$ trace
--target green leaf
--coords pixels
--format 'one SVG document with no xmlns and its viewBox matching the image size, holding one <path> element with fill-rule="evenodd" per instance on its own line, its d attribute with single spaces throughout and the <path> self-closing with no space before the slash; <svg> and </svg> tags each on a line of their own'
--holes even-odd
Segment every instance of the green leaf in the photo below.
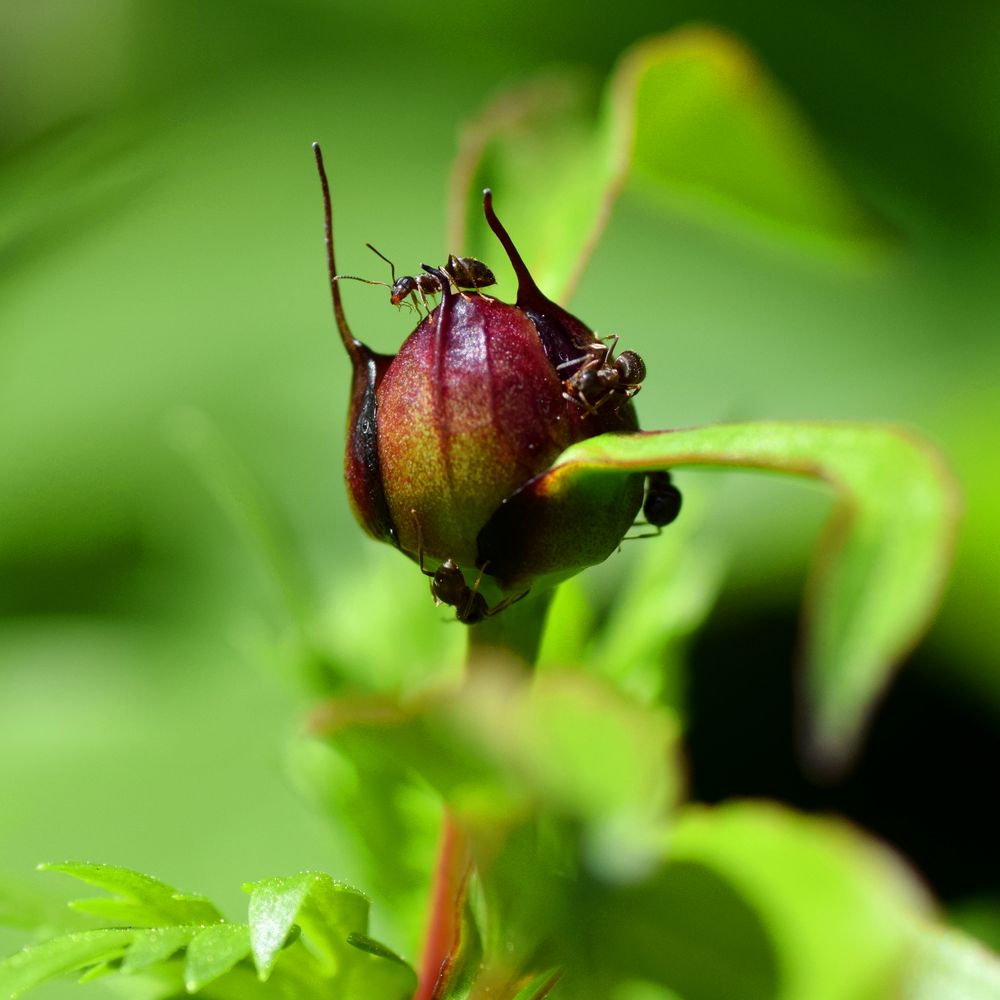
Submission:
<svg viewBox="0 0 1000 1000">
<path fill-rule="evenodd" d="M 125 868 L 91 863 L 66 862 L 39 865 L 39 870 L 62 872 L 88 884 L 115 893 L 115 899 L 98 898 L 75 901 L 72 906 L 79 911 L 102 917 L 115 923 L 141 927 L 148 927 L 177 924 L 202 924 L 223 921 L 222 915 L 211 902 L 201 896 L 184 894 L 154 878 Z"/>
<path fill-rule="evenodd" d="M 782 235 L 845 247 L 868 235 L 869 226 L 822 155 L 807 123 L 750 51 L 739 40 L 715 28 L 694 25 L 642 42 L 625 53 L 600 97 L 592 80 L 567 74 L 548 75 L 497 99 L 465 128 L 452 178 L 449 223 L 450 248 L 491 260 L 496 246 L 482 218 L 481 189 L 494 188 L 497 208 L 540 287 L 558 301 L 568 297 L 577 284 L 627 178 L 636 177 L 642 189 L 674 210 L 690 211 Z"/>
<path fill-rule="evenodd" d="M 344 975 L 344 995 L 352 1000 L 365 1000 L 369 997 L 383 997 L 387 1000 L 409 1000 L 417 987 L 417 978 L 412 969 L 390 949 L 366 935 L 356 933 L 349 935 L 348 942 L 356 951 L 350 958 L 350 971 Z"/>
<path fill-rule="evenodd" d="M 787 473 L 824 482 L 837 493 L 837 502 L 808 587 L 806 618 L 806 670 L 802 690 L 808 714 L 803 735 L 807 759 L 817 768 L 837 769 L 849 759 L 876 698 L 882 693 L 894 667 L 921 636 L 935 609 L 950 565 L 958 511 L 955 485 L 937 450 L 910 432 L 888 426 L 856 424 L 757 422 L 676 431 L 600 436 L 573 446 L 562 455 L 538 487 L 549 499 L 554 522 L 561 506 L 575 507 L 608 476 L 683 466 L 737 467 Z"/>
<path fill-rule="evenodd" d="M 144 919 L 157 910 L 167 921 L 186 911 L 213 917 L 212 922 L 133 928 L 113 928 L 68 935 L 22 951 L 0 963 L 0 996 L 16 996 L 50 977 L 84 967 L 83 981 L 120 972 L 129 977 L 127 992 L 152 999 L 206 990 L 216 1000 L 245 1000 L 250 997 L 278 996 L 290 1000 L 307 1000 L 327 993 L 348 1000 L 363 1000 L 375 996 L 389 1000 L 406 1000 L 416 987 L 416 975 L 395 953 L 367 936 L 368 901 L 362 894 L 321 874 L 310 873 L 266 880 L 245 887 L 250 893 L 250 925 L 224 922 L 202 897 L 182 896 L 164 883 L 129 870 L 100 865 L 68 863 L 46 866 L 119 893 L 121 898 L 103 901 L 112 920 L 134 915 Z M 245 960 L 253 953 L 260 974 Z M 284 959 L 274 968 L 279 951 Z"/>
<path fill-rule="evenodd" d="M 192 994 L 226 973 L 250 953 L 250 939 L 248 925 L 224 923 L 209 926 L 199 932 L 191 941 L 187 952 L 184 974 L 185 987 Z"/>
<path fill-rule="evenodd" d="M 924 927 L 919 929 L 916 944 L 909 958 L 901 1000 L 993 1000 L 1000 995 L 1000 958 L 973 939 L 957 932 L 937 927 Z"/>
<path fill-rule="evenodd" d="M 567 287 L 583 248 L 598 237 L 605 221 L 596 217 L 617 169 L 606 153 L 602 135 L 597 123 L 598 87 L 585 77 L 549 74 L 499 98 L 465 127 L 452 177 L 448 227 L 450 246 L 490 262 L 497 256 L 496 240 L 484 223 L 481 192 L 486 187 L 494 188 L 499 212 L 540 287 L 550 295 Z M 503 287 L 507 275 L 497 271 L 499 287 Z"/>
<path fill-rule="evenodd" d="M 363 894 L 320 873 L 304 873 L 294 876 L 267 879 L 244 887 L 250 892 L 249 911 L 250 938 L 254 960 L 261 980 L 266 980 L 271 973 L 278 954 L 288 938 L 294 924 L 298 922 L 325 963 L 329 972 L 338 970 L 345 954 L 349 952 L 348 936 L 355 932 L 364 934 L 367 930 L 368 900 Z"/>
<path fill-rule="evenodd" d="M 202 928 L 195 926 L 170 926 L 136 931 L 132 942 L 122 964 L 122 971 L 126 973 L 137 972 L 166 961 L 182 948 L 187 946 L 193 938 Z"/>
<path fill-rule="evenodd" d="M 775 947 L 752 903 L 727 877 L 702 864 L 681 860 L 666 864 L 640 883 L 618 886 L 587 882 L 578 887 L 570 912 L 575 936 L 567 962 L 566 985 L 574 996 L 607 996 L 619 982 L 638 979 L 674 990 L 686 1000 L 716 1000 L 723 997 L 738 997 L 742 1000 L 770 1000 L 778 995 L 780 975 Z M 809 994 L 780 993 L 797 997 Z"/>
<path fill-rule="evenodd" d="M 403 962 L 399 955 L 380 942 L 364 934 L 358 933 L 351 933 L 346 940 L 353 947 L 368 954 L 398 962 Z"/>
<path fill-rule="evenodd" d="M 28 947 L 0 962 L 0 995 L 11 1000 L 47 980 L 86 967 L 118 959 L 124 954 L 136 932 L 129 929 L 110 928 L 66 935 L 38 945 Z"/>
<path fill-rule="evenodd" d="M 691 807 L 681 812 L 673 831 L 670 854 L 671 864 L 695 864 L 714 873 L 742 896 L 758 915 L 777 951 L 783 995 L 818 1000 L 842 1000 L 846 997 L 880 998 L 895 995 L 894 988 L 909 956 L 913 921 L 930 910 L 930 903 L 917 880 L 888 849 L 843 822 L 801 815 L 773 804 L 741 802 L 715 808 Z"/>
<path fill-rule="evenodd" d="M 710 27 L 690 27 L 640 44 L 625 54 L 613 78 L 612 95 L 618 146 L 631 149 L 634 171 L 666 192 L 717 206 L 786 230 L 850 239 L 865 232 L 865 220 L 822 155 L 814 135 L 791 101 L 746 47 L 734 37 Z"/>
</svg>

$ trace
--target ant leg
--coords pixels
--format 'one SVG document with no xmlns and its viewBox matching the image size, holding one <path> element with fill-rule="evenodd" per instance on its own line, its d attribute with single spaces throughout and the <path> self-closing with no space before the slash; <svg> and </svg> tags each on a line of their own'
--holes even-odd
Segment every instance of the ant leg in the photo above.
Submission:
<svg viewBox="0 0 1000 1000">
<path fill-rule="evenodd" d="M 528 589 L 518 594 L 509 596 L 490 609 L 486 610 L 485 617 L 491 617 L 496 615 L 527 596 L 530 592 L 530 587 Z"/>
<path fill-rule="evenodd" d="M 469 589 L 466 604 L 462 612 L 458 616 L 460 620 L 469 617 L 472 611 L 481 583 L 482 577 L 488 564 L 487 560 L 480 568 L 474 584 Z M 489 612 L 487 610 L 487 617 Z"/>
<path fill-rule="evenodd" d="M 596 415 L 597 411 L 595 407 L 581 394 L 572 394 L 567 391 L 562 392 L 563 398 L 584 410 L 586 415 Z"/>
<path fill-rule="evenodd" d="M 556 372 L 570 367 L 574 365 L 580 365 L 581 367 L 587 364 L 593 364 L 595 360 L 592 356 L 585 355 L 580 356 L 580 357 L 566 361 L 556 367 Z"/>
<path fill-rule="evenodd" d="M 637 521 L 631 526 L 635 528 L 640 528 L 649 527 L 654 530 L 635 535 L 626 535 L 621 541 L 638 540 L 648 538 L 659 537 L 662 533 L 662 526 L 652 525 L 647 521 Z"/>
<path fill-rule="evenodd" d="M 619 335 L 613 334 L 602 339 L 610 342 L 607 346 L 604 361 L 605 364 L 609 363 L 614 357 L 614 352 L 617 347 L 619 340 Z"/>
<path fill-rule="evenodd" d="M 424 562 L 424 553 L 422 545 L 422 532 L 420 523 L 415 509 L 411 508 L 411 516 L 413 520 L 417 535 L 417 548 L 419 568 L 424 575 L 433 576 L 431 571 L 426 570 Z"/>
<path fill-rule="evenodd" d="M 592 352 L 564 362 L 556 367 L 557 371 L 576 365 L 595 367 L 599 367 L 605 362 L 607 353 L 605 345 L 600 341 L 595 341 L 588 346 L 588 350 Z M 594 352 L 600 352 L 602 357 L 596 357 Z M 617 335 L 610 335 L 615 337 L 617 343 Z"/>
<path fill-rule="evenodd" d="M 422 545 L 422 535 L 420 523 L 415 509 L 411 509 L 411 515 L 413 518 L 417 533 L 418 559 L 420 571 L 426 576 L 431 578 L 430 583 L 430 590 L 435 606 L 440 606 L 442 603 L 435 593 L 433 580 L 435 573 L 426 569 L 424 562 L 424 553 Z"/>
<path fill-rule="evenodd" d="M 594 404 L 593 405 L 593 411 L 596 415 L 598 409 L 610 400 L 614 398 L 618 390 L 611 389 Z M 612 408 L 617 410 L 617 406 Z"/>
</svg>

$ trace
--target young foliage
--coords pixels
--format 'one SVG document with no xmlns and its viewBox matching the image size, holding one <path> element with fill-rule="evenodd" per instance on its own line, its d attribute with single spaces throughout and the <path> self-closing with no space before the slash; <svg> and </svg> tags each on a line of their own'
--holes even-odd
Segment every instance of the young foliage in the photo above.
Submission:
<svg viewBox="0 0 1000 1000">
<path fill-rule="evenodd" d="M 74 901 L 71 906 L 80 912 L 92 914 L 119 925 L 150 927 L 179 924 L 200 924 L 221 921 L 223 917 L 216 907 L 204 897 L 184 894 L 152 877 L 118 867 L 99 864 L 66 862 L 40 865 L 40 870 L 65 873 L 87 884 L 114 894 L 111 898 L 97 897 Z"/>
<path fill-rule="evenodd" d="M 205 897 L 183 894 L 150 876 L 106 865 L 67 863 L 40 866 L 45 870 L 59 871 L 114 894 L 72 902 L 73 909 L 98 915 L 116 926 L 69 934 L 26 948 L 0 963 L 0 996 L 15 998 L 47 980 L 79 970 L 85 979 L 117 971 L 126 987 L 145 996 L 169 998 L 181 991 L 216 998 L 270 996 L 291 1000 L 329 994 L 351 1000 L 376 996 L 404 1000 L 412 991 L 416 979 L 408 966 L 388 949 L 367 937 L 368 901 L 362 894 L 317 872 L 265 880 L 245 887 L 250 894 L 247 922 L 229 923 Z"/>
<path fill-rule="evenodd" d="M 315 721 L 318 729 L 347 754 L 378 748 L 402 779 L 437 787 L 460 828 L 458 855 L 467 850 L 476 873 L 464 908 L 465 890 L 455 892 L 454 904 L 467 914 L 440 997 L 540 997 L 558 969 L 553 995 L 572 1000 L 609 996 L 638 982 L 694 1000 L 713 1000 L 721 996 L 830 998 L 893 995 L 911 964 L 915 923 L 930 911 L 921 884 L 892 853 L 841 821 L 805 817 L 775 805 L 746 802 L 715 808 L 677 806 L 676 743 L 647 708 L 616 695 L 602 683 L 582 676 L 542 673 L 532 683 L 481 661 L 462 689 L 409 703 L 366 699 L 331 703 Z"/>
<path fill-rule="evenodd" d="M 743 43 L 715 27 L 693 26 L 639 43 L 624 54 L 600 95 L 590 80 L 565 74 L 543 76 L 518 90 L 503 94 L 466 127 L 452 177 L 448 243 L 489 261 L 492 242 L 475 203 L 484 185 L 503 192 L 509 230 L 526 234 L 521 252 L 542 288 L 560 302 L 574 291 L 627 179 L 637 177 L 644 190 L 676 210 L 689 210 L 789 236 L 846 248 L 871 239 L 871 226 L 819 150 L 813 133 L 796 108 Z"/>
<path fill-rule="evenodd" d="M 882 425 L 757 422 L 678 431 L 602 436 L 571 447 L 545 476 L 544 491 L 565 513 L 586 506 L 588 493 L 606 476 L 625 476 L 637 470 L 684 466 L 735 467 L 773 471 L 818 479 L 833 488 L 838 500 L 809 586 L 806 634 L 806 674 L 803 683 L 806 752 L 816 766 L 836 769 L 850 757 L 867 716 L 897 663 L 921 634 L 936 606 L 950 563 L 957 516 L 956 489 L 936 450 L 912 434 Z"/>
</svg>

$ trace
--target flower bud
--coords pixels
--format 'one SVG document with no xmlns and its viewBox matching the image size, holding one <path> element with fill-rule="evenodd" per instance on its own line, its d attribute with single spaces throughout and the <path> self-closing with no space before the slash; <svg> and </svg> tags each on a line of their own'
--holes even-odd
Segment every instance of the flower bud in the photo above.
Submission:
<svg viewBox="0 0 1000 1000">
<path fill-rule="evenodd" d="M 479 290 L 493 279 L 488 268 L 474 261 L 490 279 L 471 283 L 452 256 L 443 268 L 425 267 L 418 286 L 440 292 L 440 303 L 417 326 L 394 357 L 374 353 L 351 335 L 342 309 L 333 252 L 328 189 L 317 147 L 327 215 L 327 243 L 335 317 L 353 367 L 345 472 L 350 501 L 361 526 L 373 537 L 393 543 L 421 565 L 450 561 L 467 570 L 481 569 L 504 589 L 526 590 L 539 575 L 557 578 L 604 559 L 616 548 L 642 503 L 643 474 L 609 478 L 604 494 L 585 498 L 546 491 L 546 472 L 560 453 L 573 443 L 599 433 L 638 429 L 631 398 L 646 372 L 634 351 L 614 359 L 613 346 L 597 340 L 589 327 L 542 295 L 493 210 L 491 192 L 484 192 L 485 217 L 509 258 L 518 279 L 517 303 L 505 304 Z M 394 279 L 393 289 L 405 282 L 416 290 L 419 279 Z M 444 596 L 434 591 L 436 597 L 452 604 L 455 590 Z"/>
</svg>

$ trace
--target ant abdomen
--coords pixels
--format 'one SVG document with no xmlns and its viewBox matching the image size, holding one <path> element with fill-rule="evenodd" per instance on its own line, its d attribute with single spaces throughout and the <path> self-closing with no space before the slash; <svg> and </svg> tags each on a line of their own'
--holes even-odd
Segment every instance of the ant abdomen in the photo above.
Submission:
<svg viewBox="0 0 1000 1000">
<path fill-rule="evenodd" d="M 660 471 L 647 474 L 648 487 L 643 507 L 643 513 L 647 523 L 651 526 L 659 529 L 673 522 L 679 514 L 683 498 L 677 487 L 673 484 L 669 473 Z"/>
<path fill-rule="evenodd" d="M 468 257 L 458 257 L 450 254 L 444 269 L 452 279 L 457 287 L 461 289 L 478 289 L 496 284 L 496 279 L 490 268 L 485 264 L 477 259 Z"/>
</svg>

